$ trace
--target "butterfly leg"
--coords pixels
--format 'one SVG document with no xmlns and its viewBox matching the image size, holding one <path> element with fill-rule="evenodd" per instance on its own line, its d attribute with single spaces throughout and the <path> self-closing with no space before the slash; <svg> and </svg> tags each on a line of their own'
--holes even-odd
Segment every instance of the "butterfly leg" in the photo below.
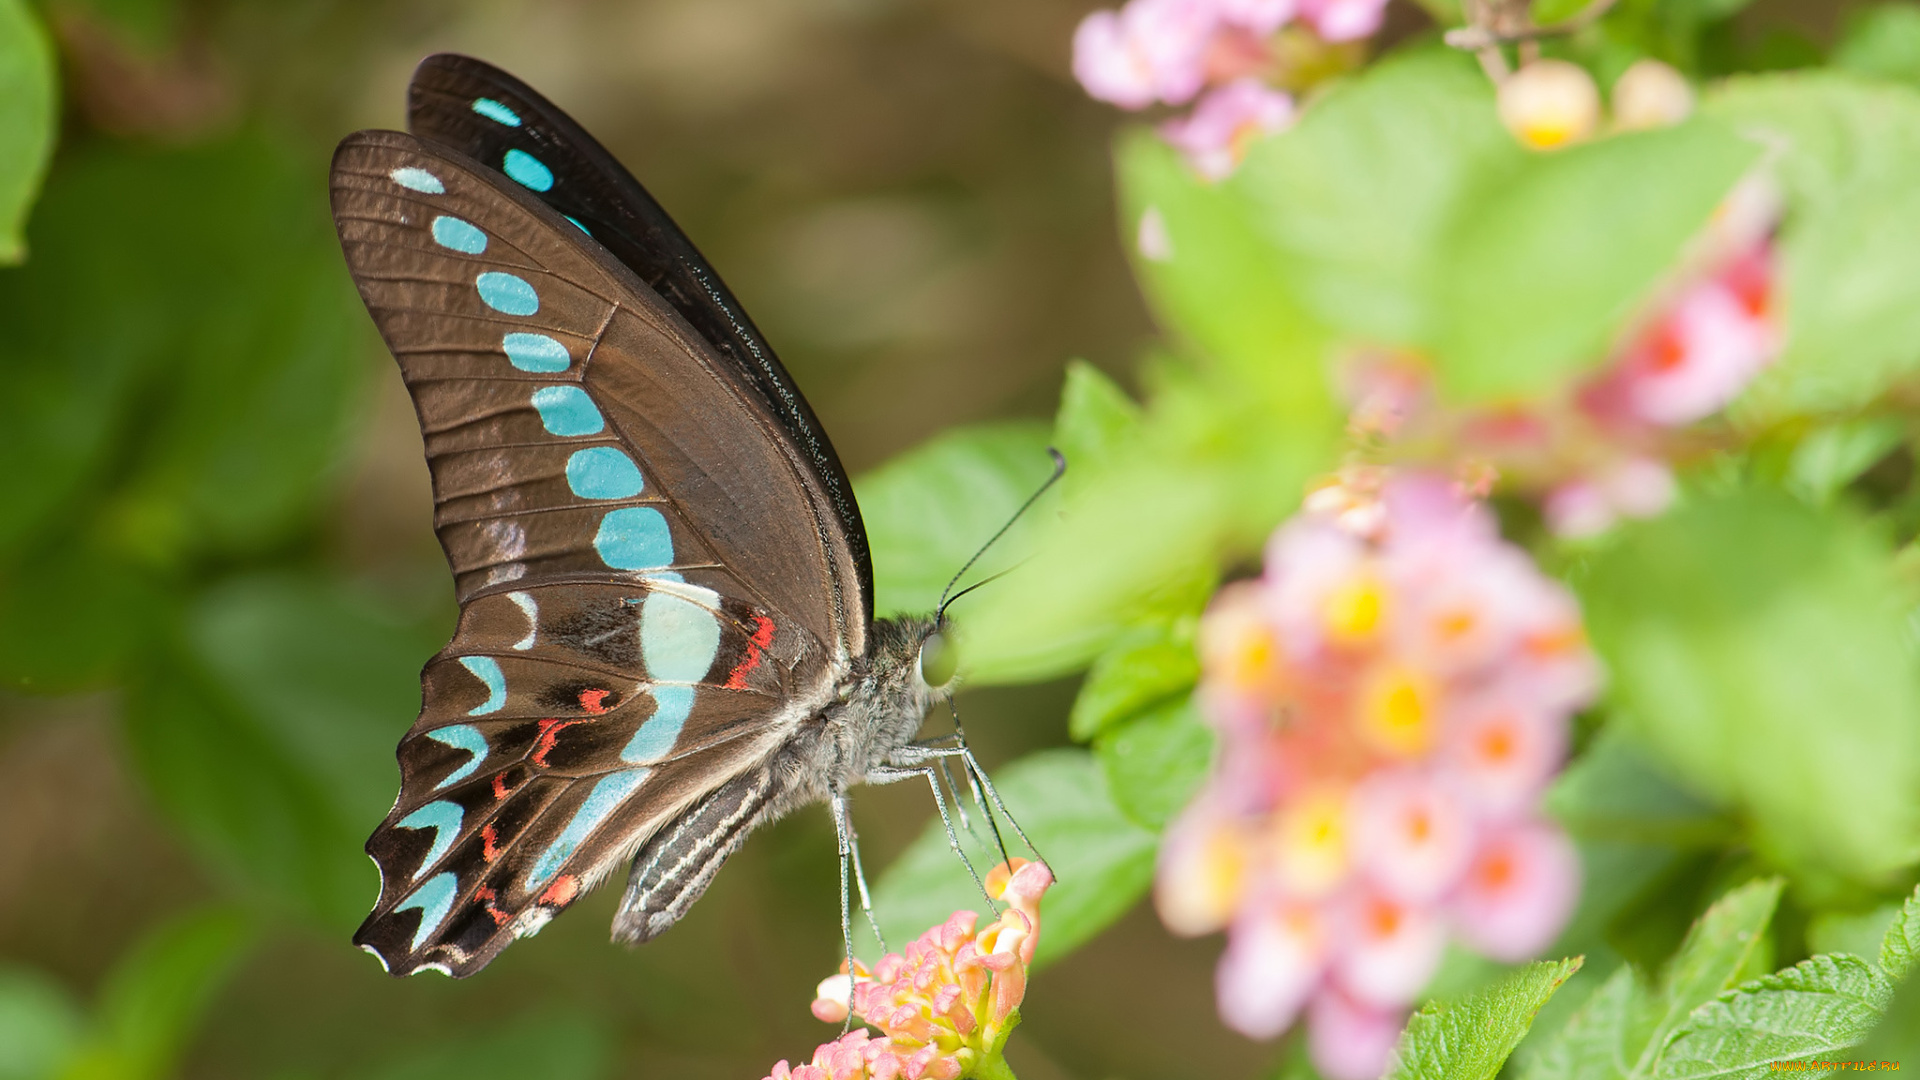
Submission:
<svg viewBox="0 0 1920 1080">
<path fill-rule="evenodd" d="M 939 783 L 938 770 L 928 757 L 913 754 L 903 758 L 896 752 L 895 760 L 889 764 L 869 769 L 866 776 L 867 783 L 888 784 L 915 777 L 923 777 L 928 781 L 952 851 L 960 860 L 995 912 L 999 910 L 992 897 L 988 894 L 983 881 L 964 850 L 954 826 L 944 794 Z"/>
<path fill-rule="evenodd" d="M 861 907 L 873 935 L 882 952 L 890 951 L 877 921 L 871 897 L 871 892 L 862 863 L 857 831 L 852 824 L 850 813 L 850 802 L 842 795 L 842 800 L 847 802 L 848 814 L 845 827 L 854 880 L 860 900 Z"/>
<path fill-rule="evenodd" d="M 849 867 L 852 850 L 852 829 L 847 798 L 844 793 L 835 791 L 830 798 L 831 812 L 835 823 L 839 861 L 839 883 L 840 921 L 846 970 L 851 987 L 855 969 L 851 932 L 849 885 Z M 851 1011 L 843 1023 L 842 1036 L 850 1030 L 852 1015 Z"/>
</svg>

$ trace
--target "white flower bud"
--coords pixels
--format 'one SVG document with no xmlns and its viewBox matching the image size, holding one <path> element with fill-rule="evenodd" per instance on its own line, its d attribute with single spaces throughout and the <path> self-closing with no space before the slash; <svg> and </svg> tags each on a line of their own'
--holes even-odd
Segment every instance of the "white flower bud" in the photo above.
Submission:
<svg viewBox="0 0 1920 1080">
<path fill-rule="evenodd" d="M 1656 60 L 1644 59 L 1630 66 L 1613 85 L 1612 104 L 1614 124 L 1619 130 L 1640 130 L 1668 126 L 1684 120 L 1692 111 L 1694 100 L 1692 89 L 1684 77 L 1671 66 Z"/>
<path fill-rule="evenodd" d="M 1498 90 L 1498 111 L 1503 122 L 1523 144 L 1535 149 L 1552 149 L 1585 139 L 1597 128 L 1600 116 L 1600 97 L 1594 82 L 1584 69 L 1567 61 L 1548 59 L 1531 63 L 1505 80 Z"/>
</svg>

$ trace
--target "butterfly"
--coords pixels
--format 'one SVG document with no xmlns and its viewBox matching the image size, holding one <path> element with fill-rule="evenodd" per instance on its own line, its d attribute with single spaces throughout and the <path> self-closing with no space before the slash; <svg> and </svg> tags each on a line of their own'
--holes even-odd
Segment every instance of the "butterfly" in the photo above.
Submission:
<svg viewBox="0 0 1920 1080">
<path fill-rule="evenodd" d="M 612 925 L 616 941 L 644 943 L 681 919 L 753 829 L 805 804 L 828 802 L 842 841 L 842 933 L 846 933 L 847 788 L 924 776 L 940 799 L 936 767 L 963 753 L 972 783 L 988 783 L 965 749 L 914 741 L 927 709 L 951 693 L 954 666 L 942 615 L 875 620 L 868 540 L 846 474 L 818 420 L 750 319 L 694 246 L 627 170 L 566 114 L 512 76 L 472 58 L 443 53 L 423 61 L 409 86 L 409 133 L 364 130 L 341 141 L 331 165 L 331 203 L 347 265 L 416 405 L 432 479 L 436 530 L 453 573 L 460 615 L 452 641 L 424 667 L 422 712 L 399 744 L 400 796 L 366 845 L 382 876 L 379 900 L 353 939 L 394 973 L 472 974 L 625 865 L 630 876 Z"/>
</svg>

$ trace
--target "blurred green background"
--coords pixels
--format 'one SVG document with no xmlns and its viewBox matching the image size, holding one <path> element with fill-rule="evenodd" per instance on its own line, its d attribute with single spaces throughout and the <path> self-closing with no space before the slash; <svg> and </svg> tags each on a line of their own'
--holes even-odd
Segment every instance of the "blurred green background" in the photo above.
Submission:
<svg viewBox="0 0 1920 1080">
<path fill-rule="evenodd" d="M 17 267 L 0 273 L 0 1077 L 756 1077 L 835 1033 L 805 1011 L 814 984 L 838 962 L 832 833 L 824 812 L 805 812 L 753 839 L 682 926 L 637 952 L 605 942 L 615 892 L 605 889 L 472 980 L 389 979 L 347 942 L 377 887 L 360 845 L 395 793 L 394 743 L 418 710 L 417 672 L 452 626 L 451 584 L 431 532 L 428 478 L 406 393 L 352 290 L 326 216 L 326 161 L 336 139 L 357 127 L 398 127 L 411 66 L 433 50 L 467 51 L 514 71 L 571 112 L 633 169 L 719 267 L 785 359 L 857 476 L 953 424 L 1052 414 L 1067 358 L 1081 356 L 1124 380 L 1152 332 L 1115 237 L 1109 146 L 1118 115 L 1086 99 L 1066 73 L 1070 32 L 1092 4 L 1062 0 L 206 0 L 63 0 L 30 9 L 48 30 L 60 75 L 59 143 Z M 1258 1075 L 1275 1052 L 1226 1033 L 1214 1017 L 1210 973 L 1219 941 L 1174 942 L 1139 908 L 1093 943 L 1037 976 L 1011 1060 L 1024 1078 Z M 1725 71 L 1819 63 L 1840 31 L 1845 4 L 1762 0 L 1713 25 L 1702 67 Z M 969 729 L 989 766 L 1067 740 L 1072 682 L 965 694 Z M 863 789 L 855 804 L 871 867 L 885 867 L 931 815 L 924 789 Z M 1423 15 L 1396 3 L 1386 40 L 1427 33 Z"/>
</svg>

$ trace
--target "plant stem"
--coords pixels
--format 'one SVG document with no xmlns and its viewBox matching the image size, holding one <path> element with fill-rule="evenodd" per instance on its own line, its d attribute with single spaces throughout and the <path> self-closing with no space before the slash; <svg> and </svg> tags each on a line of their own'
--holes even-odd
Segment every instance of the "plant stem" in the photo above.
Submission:
<svg viewBox="0 0 1920 1080">
<path fill-rule="evenodd" d="M 988 1059 L 983 1061 L 971 1075 L 976 1080 L 1017 1080 L 1017 1078 L 1002 1056 L 995 1055 Z"/>
</svg>

